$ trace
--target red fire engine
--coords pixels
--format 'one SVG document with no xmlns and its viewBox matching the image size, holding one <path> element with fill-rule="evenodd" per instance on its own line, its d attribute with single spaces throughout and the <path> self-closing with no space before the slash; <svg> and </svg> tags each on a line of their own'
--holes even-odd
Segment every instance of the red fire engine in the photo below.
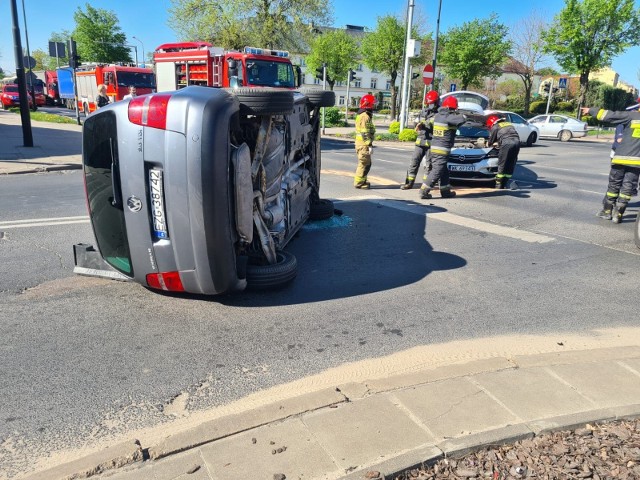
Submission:
<svg viewBox="0 0 640 480">
<path fill-rule="evenodd" d="M 246 47 L 243 52 L 235 51 L 226 52 L 222 49 L 205 42 L 185 42 L 160 45 L 154 53 L 158 91 L 170 91 L 179 89 L 189 85 L 195 85 L 219 87 L 262 87 L 295 88 L 299 86 L 300 68 L 293 66 L 286 51 Z"/>
<path fill-rule="evenodd" d="M 108 95 L 112 102 L 120 100 L 127 94 L 130 86 L 135 86 L 137 95 L 141 95 L 154 92 L 156 88 L 155 83 L 155 76 L 152 69 L 117 65 L 84 65 L 76 70 L 78 105 L 79 109 L 87 115 L 96 109 L 97 86 L 101 84 L 106 85 Z"/>
</svg>

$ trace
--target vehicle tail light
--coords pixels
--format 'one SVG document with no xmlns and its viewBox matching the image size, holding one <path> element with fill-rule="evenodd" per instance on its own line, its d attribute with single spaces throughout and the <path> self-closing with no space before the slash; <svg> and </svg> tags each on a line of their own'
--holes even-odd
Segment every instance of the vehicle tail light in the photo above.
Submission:
<svg viewBox="0 0 640 480">
<path fill-rule="evenodd" d="M 172 94 L 155 94 L 135 97 L 130 101 L 128 112 L 129 121 L 138 125 L 151 127 L 166 130 L 166 122 L 168 103 Z"/>
<path fill-rule="evenodd" d="M 179 272 L 175 271 L 171 272 L 167 272 L 150 274 L 146 275 L 146 281 L 149 287 L 161 290 L 177 292 L 184 292 L 185 290 L 180 278 Z"/>
</svg>

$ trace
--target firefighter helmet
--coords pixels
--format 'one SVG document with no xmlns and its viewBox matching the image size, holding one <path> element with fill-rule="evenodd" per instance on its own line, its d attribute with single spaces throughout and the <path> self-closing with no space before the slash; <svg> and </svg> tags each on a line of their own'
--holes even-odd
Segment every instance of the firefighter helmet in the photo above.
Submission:
<svg viewBox="0 0 640 480">
<path fill-rule="evenodd" d="M 370 94 L 365 94 L 360 100 L 360 109 L 373 109 L 375 104 L 375 98 L 374 96 Z"/>
<path fill-rule="evenodd" d="M 438 93 L 434 90 L 431 90 L 426 94 L 425 99 L 425 103 L 429 105 L 437 104 L 438 103 L 440 98 Z"/>
<path fill-rule="evenodd" d="M 452 96 L 447 96 L 442 103 L 442 107 L 444 107 L 449 108 L 454 110 L 458 108 L 458 102 L 455 96 L 451 95 Z"/>
<path fill-rule="evenodd" d="M 497 115 L 494 114 L 490 115 L 489 115 L 486 121 L 486 125 L 489 129 L 493 127 L 493 125 L 501 119 L 502 118 Z"/>
</svg>

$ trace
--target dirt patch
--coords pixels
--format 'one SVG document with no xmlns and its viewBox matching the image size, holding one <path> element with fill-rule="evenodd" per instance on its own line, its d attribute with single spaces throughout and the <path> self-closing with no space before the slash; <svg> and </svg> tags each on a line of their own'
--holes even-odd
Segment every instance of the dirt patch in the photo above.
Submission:
<svg viewBox="0 0 640 480">
<path fill-rule="evenodd" d="M 506 480 L 515 480 L 532 478 L 545 479 L 585 479 L 602 480 L 607 479 L 628 480 L 640 478 L 640 419 L 623 421 L 592 425 L 574 430 L 542 434 L 533 438 L 498 447 L 486 448 L 458 459 L 447 458 L 422 468 L 409 470 L 394 478 L 396 480 L 477 479 Z M 381 477 L 369 476 L 373 479 Z"/>
</svg>

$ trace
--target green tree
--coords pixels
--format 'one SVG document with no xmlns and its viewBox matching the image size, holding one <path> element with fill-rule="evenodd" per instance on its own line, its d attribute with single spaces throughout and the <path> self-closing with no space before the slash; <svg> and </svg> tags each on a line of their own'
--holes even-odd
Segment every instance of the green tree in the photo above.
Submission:
<svg viewBox="0 0 640 480">
<path fill-rule="evenodd" d="M 118 19 L 115 13 L 102 9 L 97 9 L 86 3 L 84 12 L 79 6 L 74 13 L 74 18 L 76 25 L 72 35 L 77 44 L 77 50 L 83 62 L 111 63 L 116 62 L 132 62 L 130 47 L 126 45 L 126 36 L 121 30 Z"/>
<path fill-rule="evenodd" d="M 529 116 L 529 108 L 534 78 L 545 56 L 544 51 L 544 42 L 542 38 L 543 33 L 546 27 L 546 23 L 540 14 L 532 12 L 515 25 L 511 30 L 512 52 L 511 57 L 504 67 L 504 71 L 517 74 L 520 78 L 524 87 L 523 98 L 524 101 L 523 112 L 525 116 Z"/>
<path fill-rule="evenodd" d="M 562 73 L 558 71 L 552 67 L 545 67 L 538 69 L 536 72 L 536 74 L 543 77 L 558 76 Z"/>
<path fill-rule="evenodd" d="M 565 0 L 565 7 L 555 16 L 551 26 L 544 34 L 545 50 L 553 55 L 561 67 L 570 73 L 580 74 L 580 91 L 578 101 L 578 116 L 586 97 L 590 73 L 610 65 L 612 60 L 629 47 L 640 44 L 640 9 L 635 9 L 634 0 Z"/>
<path fill-rule="evenodd" d="M 306 50 L 305 46 L 314 31 L 313 24 L 329 24 L 331 20 L 330 0 L 171 0 L 172 6 L 169 10 L 170 17 L 169 23 L 179 36 L 185 40 L 195 40 L 206 41 L 226 49 L 240 49 L 248 45 L 259 47 L 282 48 L 298 52 Z"/>
<path fill-rule="evenodd" d="M 365 63 L 369 68 L 382 72 L 390 77 L 391 97 L 391 118 L 396 118 L 397 91 L 396 82 L 398 72 L 402 70 L 403 66 L 403 59 L 405 43 L 405 35 L 406 29 L 399 19 L 393 16 L 389 16 L 378 17 L 375 30 L 364 37 L 361 43 L 361 53 Z"/>
<path fill-rule="evenodd" d="M 501 73 L 500 66 L 504 63 L 511 48 L 511 43 L 507 40 L 508 28 L 499 22 L 496 14 L 491 14 L 487 19 L 481 20 L 477 19 L 465 23 L 461 26 L 452 28 L 442 36 L 442 48 L 439 61 L 447 75 L 460 81 L 462 89 L 466 90 L 470 85 L 481 86 L 481 81 L 484 77 L 497 78 Z"/>
<path fill-rule="evenodd" d="M 307 71 L 313 73 L 318 68 L 322 68 L 322 64 L 325 63 L 327 68 L 327 81 L 332 91 L 337 80 L 346 80 L 349 69 L 355 66 L 358 53 L 358 46 L 356 40 L 344 30 L 330 30 L 317 36 L 311 43 L 311 52 L 306 58 Z"/>
</svg>

